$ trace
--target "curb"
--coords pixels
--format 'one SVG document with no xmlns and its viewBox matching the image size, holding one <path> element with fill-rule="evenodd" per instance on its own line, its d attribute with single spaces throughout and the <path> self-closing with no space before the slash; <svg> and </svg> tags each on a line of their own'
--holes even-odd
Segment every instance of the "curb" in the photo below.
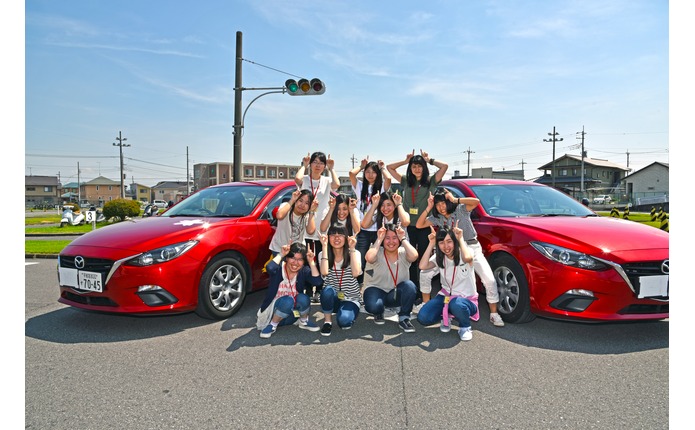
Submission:
<svg viewBox="0 0 695 430">
<path fill-rule="evenodd" d="M 25 259 L 57 259 L 59 255 L 55 254 L 25 254 Z"/>
</svg>

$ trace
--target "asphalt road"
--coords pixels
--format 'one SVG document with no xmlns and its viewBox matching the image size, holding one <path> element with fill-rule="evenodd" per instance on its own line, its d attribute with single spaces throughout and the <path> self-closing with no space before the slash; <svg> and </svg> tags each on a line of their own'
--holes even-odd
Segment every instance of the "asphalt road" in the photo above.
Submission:
<svg viewBox="0 0 695 430">
<path fill-rule="evenodd" d="M 255 314 L 264 293 L 251 294 L 240 312 L 226 321 L 208 321 L 191 314 L 161 317 L 116 316 L 81 311 L 59 304 L 55 259 L 26 259 L 25 274 L 25 429 L 218 429 L 257 428 L 424 429 L 437 428 L 512 429 L 669 429 L 669 321 L 592 325 L 537 319 L 530 323 L 496 328 L 486 321 L 488 310 L 483 304 L 481 321 L 473 324 L 474 340 L 463 344 L 454 331 L 442 334 L 435 326 L 427 328 L 415 323 L 416 333 L 402 333 L 392 321 L 378 327 L 362 313 L 352 331 L 335 330 L 329 338 L 293 327 L 282 327 L 269 339 L 260 339 L 255 327 Z M 318 307 L 312 307 L 312 314 L 319 316 Z"/>
</svg>

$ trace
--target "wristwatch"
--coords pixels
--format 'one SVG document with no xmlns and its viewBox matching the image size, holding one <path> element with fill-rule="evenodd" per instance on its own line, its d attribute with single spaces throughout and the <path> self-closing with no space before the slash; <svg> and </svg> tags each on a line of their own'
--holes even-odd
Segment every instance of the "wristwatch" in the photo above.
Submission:
<svg viewBox="0 0 695 430">
<path fill-rule="evenodd" d="M 434 165 L 435 160 L 434 158 L 430 158 L 429 163 L 430 165 Z"/>
</svg>

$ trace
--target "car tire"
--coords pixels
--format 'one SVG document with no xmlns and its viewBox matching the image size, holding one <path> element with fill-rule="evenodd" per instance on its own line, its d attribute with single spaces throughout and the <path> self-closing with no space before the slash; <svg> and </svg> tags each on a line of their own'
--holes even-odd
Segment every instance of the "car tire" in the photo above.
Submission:
<svg viewBox="0 0 695 430">
<path fill-rule="evenodd" d="M 195 313 L 203 318 L 216 320 L 220 320 L 228 318 L 235 314 L 241 307 L 246 297 L 247 272 L 243 263 L 239 258 L 228 252 L 217 256 L 207 265 L 199 284 L 197 307 Z"/>
<path fill-rule="evenodd" d="M 521 266 L 514 258 L 508 255 L 493 256 L 490 262 L 498 287 L 500 299 L 498 305 L 498 312 L 502 315 L 504 320 L 511 323 L 524 323 L 532 321 L 535 317 L 530 308 L 530 299 L 527 279 Z"/>
</svg>

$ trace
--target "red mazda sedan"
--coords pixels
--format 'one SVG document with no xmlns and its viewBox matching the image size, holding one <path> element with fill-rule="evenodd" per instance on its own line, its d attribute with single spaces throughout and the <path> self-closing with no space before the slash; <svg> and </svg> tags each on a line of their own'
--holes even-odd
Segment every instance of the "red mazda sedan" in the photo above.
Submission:
<svg viewBox="0 0 695 430">
<path fill-rule="evenodd" d="M 540 316 L 590 322 L 607 321 L 664 319 L 669 317 L 669 233 L 654 227 L 627 220 L 599 216 L 585 206 L 556 189 L 532 182 L 486 179 L 451 179 L 441 183 L 457 197 L 477 197 L 481 204 L 470 214 L 478 234 L 478 239 L 494 272 L 500 294 L 499 312 L 504 320 L 513 323 L 524 323 Z"/>
<path fill-rule="evenodd" d="M 188 197 L 159 216 L 128 220 L 87 233 L 73 241 L 59 254 L 58 273 L 60 292 L 59 302 L 88 310 L 137 315 L 190 312 L 194 311 L 202 317 L 210 319 L 226 319 L 239 310 L 248 292 L 267 287 L 268 278 L 262 269 L 270 257 L 269 245 L 275 230 L 274 210 L 285 199 L 289 200 L 296 186 L 292 180 L 233 183 L 208 187 Z"/>
</svg>

